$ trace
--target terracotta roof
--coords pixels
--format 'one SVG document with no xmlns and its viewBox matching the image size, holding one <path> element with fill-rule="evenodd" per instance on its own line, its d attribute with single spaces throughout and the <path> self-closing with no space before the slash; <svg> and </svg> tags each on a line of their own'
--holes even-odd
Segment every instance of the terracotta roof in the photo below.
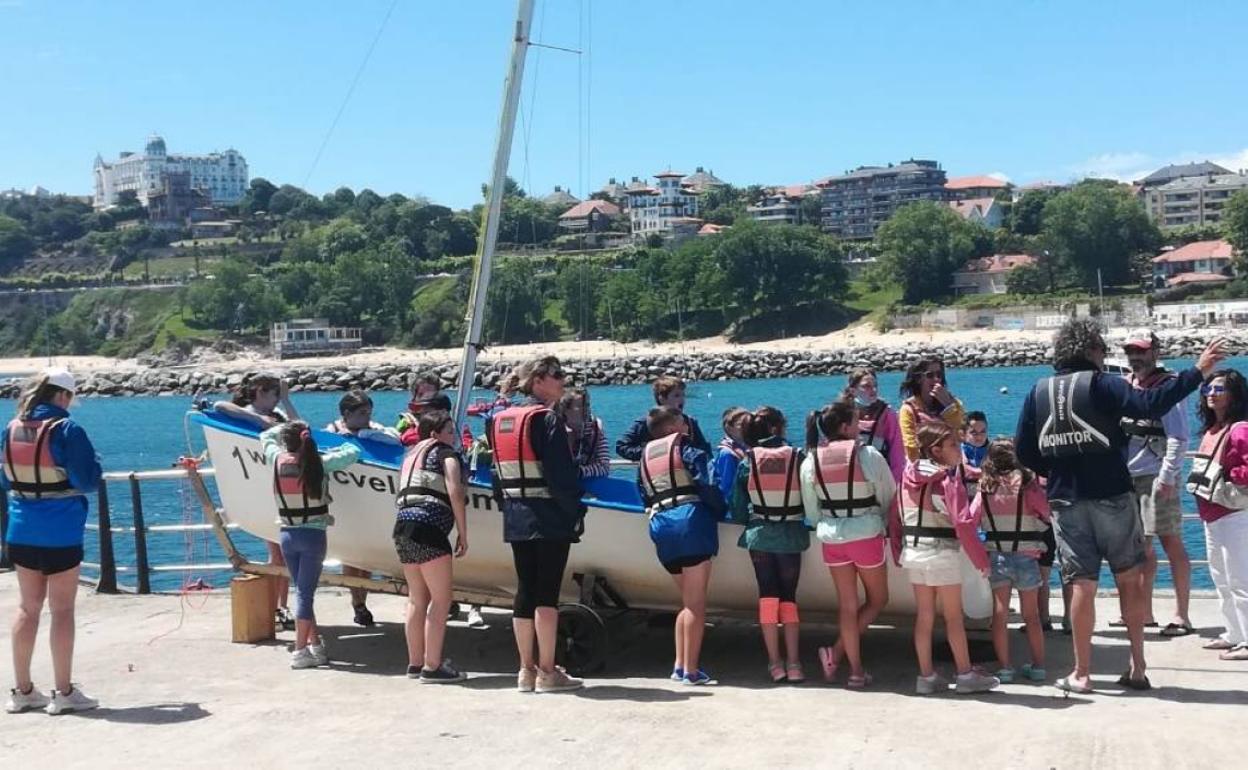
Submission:
<svg viewBox="0 0 1248 770">
<path fill-rule="evenodd" d="M 974 198 L 954 201 L 949 201 L 948 205 L 965 218 L 969 218 L 977 213 L 981 217 L 986 216 L 988 211 L 997 203 L 994 198 Z"/>
<path fill-rule="evenodd" d="M 1167 280 L 1167 285 L 1171 287 L 1189 284 L 1202 283 L 1212 283 L 1227 282 L 1233 279 L 1224 275 L 1213 273 L 1199 273 L 1189 272 L 1176 275 Z"/>
<path fill-rule="evenodd" d="M 969 261 L 957 272 L 974 273 L 992 273 L 1009 272 L 1017 268 L 1035 263 L 1035 258 L 1026 254 L 998 254 Z"/>
<path fill-rule="evenodd" d="M 970 176 L 951 178 L 945 183 L 945 188 L 952 190 L 980 188 L 989 188 L 1004 189 L 1009 188 L 1010 184 L 994 177 L 983 175 Z"/>
<path fill-rule="evenodd" d="M 1224 240 L 1210 240 L 1206 241 L 1196 241 L 1170 251 L 1160 254 L 1151 260 L 1155 263 L 1174 263 L 1213 259 L 1231 259 L 1233 250 L 1230 243 Z"/>
<path fill-rule="evenodd" d="M 619 207 L 609 202 L 595 199 L 584 201 L 571 208 L 560 215 L 560 219 L 565 219 L 584 218 L 589 216 L 592 211 L 597 210 L 600 214 L 608 216 L 616 216 L 621 213 Z"/>
<path fill-rule="evenodd" d="M 705 236 L 718 234 L 729 228 L 730 226 L 706 223 L 698 231 L 697 235 L 701 236 Z"/>
</svg>

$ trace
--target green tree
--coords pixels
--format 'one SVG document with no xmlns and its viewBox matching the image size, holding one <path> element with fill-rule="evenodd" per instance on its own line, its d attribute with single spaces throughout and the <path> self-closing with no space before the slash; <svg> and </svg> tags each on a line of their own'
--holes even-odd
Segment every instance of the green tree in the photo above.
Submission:
<svg viewBox="0 0 1248 770">
<path fill-rule="evenodd" d="M 29 234 L 25 226 L 18 220 L 8 216 L 0 215 L 0 260 L 24 260 L 33 254 L 35 247 L 35 241 Z"/>
<path fill-rule="evenodd" d="M 544 296 L 537 271 L 530 259 L 509 259 L 500 261 L 494 268 L 487 294 L 487 306 L 485 318 L 485 332 L 488 340 L 498 343 L 530 342 L 543 338 L 543 328 Z"/>
<path fill-rule="evenodd" d="M 1004 225 L 1013 233 L 1026 236 L 1039 234 L 1045 205 L 1058 192 L 1056 188 L 1039 188 L 1025 191 L 1010 207 Z"/>
<path fill-rule="evenodd" d="M 268 211 L 271 199 L 279 188 L 264 177 L 256 177 L 250 181 L 248 189 L 239 205 L 240 211 L 246 214 L 254 214 L 261 211 Z"/>
<path fill-rule="evenodd" d="M 607 271 L 600 266 L 582 258 L 580 261 L 562 265 L 556 276 L 556 296 L 562 300 L 562 314 L 569 327 L 577 333 L 580 339 L 590 339 L 599 335 L 599 320 L 597 316 L 597 309 L 601 300 L 603 286 L 607 278 Z"/>
<path fill-rule="evenodd" d="M 970 259 L 980 255 L 977 251 L 978 226 L 968 222 L 950 208 L 938 202 L 923 201 L 903 206 L 877 230 L 875 243 L 879 253 L 881 275 L 901 285 L 903 301 L 911 304 L 947 296 L 950 292 L 952 273 L 960 268 Z"/>
<path fill-rule="evenodd" d="M 1099 269 L 1104 285 L 1118 285 L 1132 280 L 1131 259 L 1142 252 L 1156 252 L 1162 241 L 1160 232 L 1148 218 L 1141 203 L 1122 185 L 1105 183 L 1101 180 L 1088 180 L 1053 196 L 1045 205 L 1040 237 L 1042 245 L 1057 260 L 1063 274 L 1071 283 L 1092 290 L 1097 288 Z"/>
<path fill-rule="evenodd" d="M 1043 294 L 1048 288 L 1048 279 L 1041 267 L 1033 264 L 1015 268 L 1006 276 L 1006 284 L 1007 290 L 1010 294 L 1027 295 Z"/>
<path fill-rule="evenodd" d="M 1245 259 L 1248 259 L 1248 190 L 1241 190 L 1233 195 L 1223 209 L 1222 222 L 1224 236 L 1232 245 L 1236 252 L 1241 268 Z"/>
<path fill-rule="evenodd" d="M 806 302 L 832 299 L 843 295 L 847 284 L 847 273 L 842 263 L 839 243 L 812 227 L 772 226 L 741 220 L 729 231 L 720 236 L 714 246 L 714 262 L 723 273 L 726 290 L 747 314 L 779 309 Z"/>
</svg>

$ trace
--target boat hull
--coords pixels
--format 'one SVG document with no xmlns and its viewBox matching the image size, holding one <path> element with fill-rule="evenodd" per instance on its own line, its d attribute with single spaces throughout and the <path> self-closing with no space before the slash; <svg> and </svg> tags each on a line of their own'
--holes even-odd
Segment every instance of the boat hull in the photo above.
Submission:
<svg viewBox="0 0 1248 770">
<path fill-rule="evenodd" d="M 586 497 L 589 509 L 581 542 L 572 547 L 562 591 L 563 601 L 576 601 L 580 590 L 571 577 L 577 573 L 604 577 L 632 608 L 669 611 L 678 609 L 679 598 L 672 579 L 658 563 L 633 483 L 620 479 L 606 479 L 590 486 L 600 497 Z M 360 441 L 365 450 L 359 462 L 346 469 L 329 474 L 334 524 L 328 529 L 328 558 L 385 575 L 401 576 L 402 570 L 392 541 L 395 490 L 401 453 L 398 448 Z M 265 464 L 256 430 L 213 415 L 196 413 L 193 419 L 202 425 L 226 519 L 259 538 L 276 542 L 280 533 L 271 489 L 273 471 Z M 488 485 L 474 479 L 470 482 L 468 511 L 469 553 L 454 563 L 454 581 L 458 594 L 506 605 L 515 591 L 515 575 L 510 547 L 503 541 L 502 518 Z M 708 609 L 712 614 L 754 616 L 757 610 L 757 588 L 748 552 L 736 545 L 742 526 L 726 522 L 719 524 L 720 552 L 714 563 L 708 596 Z M 817 542 L 803 554 L 803 578 L 799 587 L 799 605 L 806 616 L 831 613 L 836 609 L 836 594 Z M 966 614 L 977 618 L 991 614 L 991 596 L 986 583 L 966 561 L 964 595 Z M 889 614 L 913 614 L 913 593 L 904 572 L 889 563 Z M 317 441 L 324 447 L 355 440 L 316 431 Z"/>
</svg>

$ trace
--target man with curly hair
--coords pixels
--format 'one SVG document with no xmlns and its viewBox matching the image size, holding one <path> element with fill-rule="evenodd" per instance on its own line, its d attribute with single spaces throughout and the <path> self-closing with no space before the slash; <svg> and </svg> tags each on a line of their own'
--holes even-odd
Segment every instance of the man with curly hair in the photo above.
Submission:
<svg viewBox="0 0 1248 770">
<path fill-rule="evenodd" d="M 1107 349 L 1101 325 L 1093 318 L 1070 319 L 1054 336 L 1054 376 L 1041 379 L 1025 399 L 1015 436 L 1018 456 L 1027 467 L 1047 479 L 1047 493 L 1053 512 L 1062 581 L 1073 588 L 1071 611 L 1075 666 L 1071 674 L 1056 681 L 1059 689 L 1087 694 L 1093 689 L 1089 674 L 1095 618 L 1095 598 L 1102 562 L 1107 562 L 1117 585 L 1131 648 L 1131 666 L 1117 681 L 1126 688 L 1150 689 L 1143 652 L 1143 587 L 1140 576 L 1145 559 L 1143 529 L 1132 493 L 1133 485 L 1125 454 L 1129 439 L 1120 426 L 1121 418 L 1158 419 L 1198 387 L 1224 356 L 1221 339 L 1209 343 L 1195 366 L 1150 390 L 1135 389 L 1122 377 L 1102 374 Z"/>
</svg>

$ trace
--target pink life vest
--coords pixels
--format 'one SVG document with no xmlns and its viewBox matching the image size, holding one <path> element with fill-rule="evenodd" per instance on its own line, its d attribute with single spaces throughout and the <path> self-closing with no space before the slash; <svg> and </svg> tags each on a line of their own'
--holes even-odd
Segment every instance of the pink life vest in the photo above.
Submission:
<svg viewBox="0 0 1248 770">
<path fill-rule="evenodd" d="M 832 442 L 815 450 L 814 468 L 816 482 L 815 489 L 822 510 L 834 518 L 842 516 L 853 517 L 858 509 L 878 507 L 879 503 L 874 493 L 874 488 L 867 480 L 858 461 L 861 448 L 855 440 L 850 439 Z"/>
</svg>

